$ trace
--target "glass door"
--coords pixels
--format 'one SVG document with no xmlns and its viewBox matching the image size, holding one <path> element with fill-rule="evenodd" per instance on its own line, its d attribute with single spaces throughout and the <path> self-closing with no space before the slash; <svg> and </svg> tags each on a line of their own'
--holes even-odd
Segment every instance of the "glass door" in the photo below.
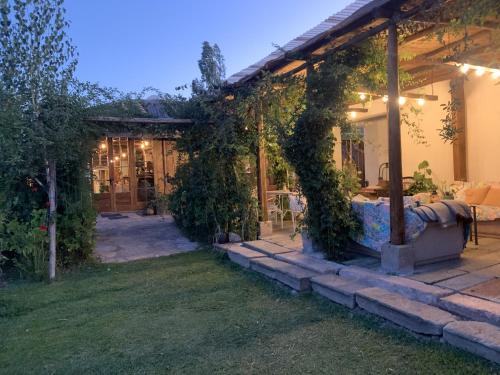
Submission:
<svg viewBox="0 0 500 375">
<path fill-rule="evenodd" d="M 113 170 L 112 175 L 114 198 L 115 211 L 125 211 L 132 210 L 131 189 L 129 143 L 128 138 L 124 137 L 115 137 L 111 139 L 112 147 L 112 159 L 110 163 Z"/>
<path fill-rule="evenodd" d="M 111 195 L 110 180 L 109 165 L 108 144 L 107 139 L 103 139 L 99 144 L 98 148 L 94 153 L 92 159 L 92 176 L 93 174 L 92 186 L 95 208 L 100 212 L 112 211 Z"/>
<path fill-rule="evenodd" d="M 148 139 L 142 140 L 134 140 L 135 177 L 136 179 L 136 199 L 138 208 L 143 208 L 147 206 L 149 202 L 151 202 L 155 194 L 153 155 L 153 147 L 152 140 Z"/>
</svg>

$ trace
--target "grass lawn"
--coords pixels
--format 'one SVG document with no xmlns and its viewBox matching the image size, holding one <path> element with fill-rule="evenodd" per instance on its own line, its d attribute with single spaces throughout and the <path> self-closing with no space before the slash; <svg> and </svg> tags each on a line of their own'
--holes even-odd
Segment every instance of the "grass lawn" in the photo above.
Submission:
<svg viewBox="0 0 500 375">
<path fill-rule="evenodd" d="M 499 372 L 500 368 L 466 353 L 430 340 L 417 338 L 378 319 L 346 309 L 314 295 L 293 295 L 286 289 L 218 258 L 210 252 L 200 251 L 175 256 L 119 265 L 97 265 L 66 274 L 54 285 L 27 283 L 12 284 L 0 290 L 0 374 L 48 374 L 201 373 L 207 375 L 215 373 L 254 373 L 421 374 L 478 374 Z"/>
</svg>

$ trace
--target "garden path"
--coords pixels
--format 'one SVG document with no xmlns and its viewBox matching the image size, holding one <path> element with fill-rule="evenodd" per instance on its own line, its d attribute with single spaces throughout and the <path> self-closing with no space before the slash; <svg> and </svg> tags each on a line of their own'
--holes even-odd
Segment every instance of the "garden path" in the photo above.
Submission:
<svg viewBox="0 0 500 375">
<path fill-rule="evenodd" d="M 150 216 L 143 216 L 132 212 L 117 214 L 99 214 L 97 221 L 97 240 L 95 254 L 103 263 L 119 263 L 137 260 L 171 255 L 196 250 L 198 244 L 187 239 L 176 226 L 173 219 L 170 215 L 160 216 L 156 215 Z"/>
</svg>

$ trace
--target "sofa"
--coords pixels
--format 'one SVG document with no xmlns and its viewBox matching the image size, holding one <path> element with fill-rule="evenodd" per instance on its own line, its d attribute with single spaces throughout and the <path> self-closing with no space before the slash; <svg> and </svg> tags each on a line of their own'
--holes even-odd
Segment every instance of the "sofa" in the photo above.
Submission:
<svg viewBox="0 0 500 375">
<path fill-rule="evenodd" d="M 455 193 L 455 199 L 464 201 L 470 205 L 476 207 L 476 215 L 478 234 L 480 236 L 493 237 L 500 238 L 500 182 L 481 182 L 479 183 L 465 182 L 455 184 L 458 188 Z"/>
</svg>

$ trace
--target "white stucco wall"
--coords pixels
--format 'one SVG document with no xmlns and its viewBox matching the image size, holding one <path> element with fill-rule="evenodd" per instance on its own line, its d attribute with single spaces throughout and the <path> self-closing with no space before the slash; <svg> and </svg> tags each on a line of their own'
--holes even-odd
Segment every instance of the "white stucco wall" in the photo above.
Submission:
<svg viewBox="0 0 500 375">
<path fill-rule="evenodd" d="M 477 77 L 470 73 L 465 85 L 467 128 L 467 152 L 468 174 L 469 180 L 474 182 L 485 181 L 500 181 L 500 85 L 495 85 L 495 82 L 488 76 Z"/>
<path fill-rule="evenodd" d="M 419 116 L 421 120 L 421 125 L 427 144 L 418 144 L 413 137 L 409 134 L 407 126 L 403 125 L 401 131 L 403 176 L 411 176 L 421 161 L 426 160 L 430 163 L 435 181 L 453 181 L 453 148 L 451 144 L 445 144 L 439 137 L 438 129 L 441 125 L 440 120 L 444 115 L 441 105 L 445 103 L 450 99 L 449 88 L 449 81 L 445 81 L 411 91 L 415 93 L 438 95 L 439 101 L 426 101 L 422 112 Z M 370 185 L 376 185 L 378 178 L 378 168 L 381 163 L 388 161 L 388 136 L 387 119 L 380 119 L 364 122 L 363 119 L 386 113 L 386 106 L 380 98 L 368 105 L 368 113 L 358 114 L 359 123 L 364 127 L 366 175 Z M 401 109 L 402 113 L 409 113 L 409 121 L 416 121 L 416 116 L 410 112 L 411 105 L 418 106 L 415 100 L 409 100 Z"/>
</svg>

